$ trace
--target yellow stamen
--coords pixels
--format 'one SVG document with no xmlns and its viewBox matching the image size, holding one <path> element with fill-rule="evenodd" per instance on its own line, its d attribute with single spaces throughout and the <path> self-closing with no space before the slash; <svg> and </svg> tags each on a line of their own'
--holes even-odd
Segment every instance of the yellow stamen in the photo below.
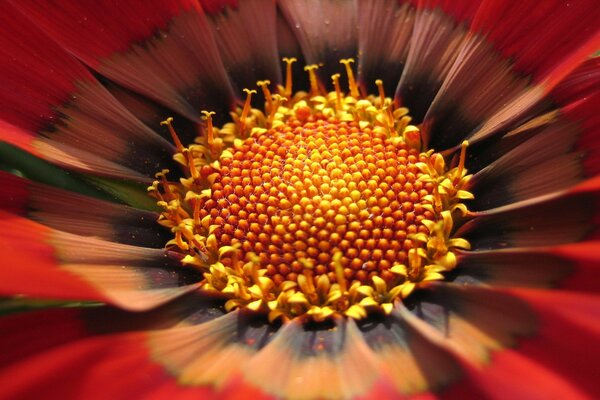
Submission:
<svg viewBox="0 0 600 400">
<path fill-rule="evenodd" d="M 242 90 L 247 94 L 245 102 L 239 122 L 240 126 L 239 125 L 240 133 L 241 137 L 245 137 L 245 129 L 247 121 L 246 120 L 251 109 L 251 100 L 252 94 L 253 94 L 257 93 L 256 90 L 252 90 L 245 88 Z"/>
<path fill-rule="evenodd" d="M 381 79 L 377 79 L 375 82 L 378 88 L 378 92 L 381 104 L 380 103 L 380 108 L 383 108 L 385 105 L 385 94 L 383 85 L 383 81 Z"/>
<path fill-rule="evenodd" d="M 310 86 L 310 93 L 313 97 L 318 95 L 319 93 L 318 83 L 315 71 L 320 67 L 316 64 L 311 64 L 313 65 L 308 65 L 304 67 L 304 70 L 308 72 L 309 76 Z"/>
<path fill-rule="evenodd" d="M 188 168 L 190 172 L 191 176 L 194 180 L 198 179 L 199 175 L 198 169 L 197 171 L 194 161 L 194 158 L 191 151 L 188 149 L 184 149 L 183 152 L 186 156 L 188 161 Z"/>
<path fill-rule="evenodd" d="M 458 178 L 459 180 L 462 176 L 464 169 L 466 158 L 466 150 L 469 144 L 470 143 L 466 140 L 462 142 L 461 147 L 461 151 L 459 159 L 458 172 Z"/>
<path fill-rule="evenodd" d="M 336 252 L 332 258 L 335 270 L 336 279 L 342 293 L 347 293 L 347 284 L 343 268 L 341 261 L 342 256 L 343 256 L 342 252 Z"/>
<path fill-rule="evenodd" d="M 271 82 L 268 80 L 262 80 L 257 82 L 257 86 L 261 87 L 262 90 L 265 97 L 266 103 L 266 110 L 269 111 L 271 110 L 273 101 L 272 95 L 270 91 L 268 86 Z"/>
<path fill-rule="evenodd" d="M 280 94 L 274 94 L 273 96 L 274 102 L 273 106 L 270 111 L 269 114 L 267 121 L 267 127 L 270 128 L 273 126 L 273 122 L 278 109 L 280 107 L 281 103 L 287 101 L 288 99 L 279 95 Z"/>
<path fill-rule="evenodd" d="M 340 75 L 341 74 L 337 73 L 331 76 L 331 77 L 334 87 L 336 95 L 336 111 L 340 112 L 343 108 L 342 99 L 343 99 L 343 95 L 340 86 L 339 81 Z"/>
<path fill-rule="evenodd" d="M 181 153 L 184 147 L 172 125 L 173 118 L 171 117 L 170 117 L 160 123 L 163 126 L 167 126 L 170 133 L 173 141 L 176 146 L 178 152 Z"/>
<path fill-rule="evenodd" d="M 343 59 L 339 62 L 345 65 L 348 80 L 350 95 L 358 99 L 360 96 L 356 82 L 354 76 L 352 68 L 350 64 L 354 63 L 354 59 L 351 58 L 347 59 Z"/>
<path fill-rule="evenodd" d="M 285 87 L 284 96 L 290 99 L 292 94 L 292 64 L 298 60 L 294 57 L 290 58 L 285 57 L 283 60 L 286 64 L 286 74 Z"/>
</svg>

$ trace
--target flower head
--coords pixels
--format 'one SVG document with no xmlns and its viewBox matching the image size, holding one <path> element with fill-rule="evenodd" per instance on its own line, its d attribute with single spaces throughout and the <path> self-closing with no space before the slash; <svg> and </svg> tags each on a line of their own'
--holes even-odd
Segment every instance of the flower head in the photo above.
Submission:
<svg viewBox="0 0 600 400">
<path fill-rule="evenodd" d="M 593 1 L 461 1 L 211 1 L 75 2 L 28 0 L 1 4 L 0 135 L 4 172 L 0 172 L 0 246 L 4 260 L 0 269 L 0 292 L 7 315 L 1 318 L 0 393 L 5 397 L 41 397 L 51 386 L 55 397 L 153 397 L 397 398 L 422 395 L 458 397 L 581 397 L 598 395 L 592 356 L 598 352 L 598 195 L 598 119 L 600 62 L 588 56 L 600 47 L 599 12 Z"/>
</svg>

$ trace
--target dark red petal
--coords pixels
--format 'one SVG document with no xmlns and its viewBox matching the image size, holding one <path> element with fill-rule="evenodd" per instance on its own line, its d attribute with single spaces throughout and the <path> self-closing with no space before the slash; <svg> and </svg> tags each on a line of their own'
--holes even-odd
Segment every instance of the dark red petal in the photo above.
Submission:
<svg viewBox="0 0 600 400">
<path fill-rule="evenodd" d="M 456 59 L 459 54 L 460 45 L 467 33 L 465 26 L 458 24 L 456 20 L 438 8 L 433 9 L 427 7 L 416 9 L 414 19 L 412 36 L 404 68 L 395 95 L 396 99 L 400 104 L 409 108 L 411 115 L 418 123 L 422 122 L 425 115 Z"/>
<path fill-rule="evenodd" d="M 309 64 L 324 64 L 318 71 L 322 82 L 328 84 L 333 73 L 343 71 L 344 67 L 338 63 L 341 59 L 355 57 L 357 53 L 357 8 L 354 2 L 327 0 L 319 2 L 286 0 L 277 3 L 301 46 L 305 61 Z"/>
<path fill-rule="evenodd" d="M 526 248 L 515 248 L 498 250 L 467 252 L 461 255 L 457 275 L 457 281 L 486 284 L 495 286 L 543 288 L 558 287 L 565 290 L 578 291 L 585 291 L 593 293 L 600 291 L 600 242 L 594 241 L 583 242 L 550 247 Z"/>
<path fill-rule="evenodd" d="M 0 171 L 0 207 L 17 214 L 28 217 L 50 227 L 83 236 L 92 236 L 110 241 L 147 247 L 162 247 L 169 239 L 166 229 L 160 229 L 156 223 L 158 214 L 110 202 L 101 200 L 36 183 L 5 172 Z"/>
<path fill-rule="evenodd" d="M 473 31 L 484 34 L 502 53 L 507 58 L 513 58 L 518 70 L 534 75 L 539 81 L 544 80 L 547 87 L 552 87 L 581 62 L 600 47 L 600 29 L 596 23 L 600 16 L 600 12 L 594 0 L 586 0 L 575 2 L 565 2 L 561 0 L 553 0 L 542 3 L 535 1 L 522 1 L 517 5 L 509 0 L 493 0 L 482 3 L 475 17 L 471 27 Z M 572 29 L 578 25 L 581 29 Z"/>
<path fill-rule="evenodd" d="M 153 360 L 148 341 L 148 332 L 127 332 L 104 335 L 94 334 L 94 328 L 86 325 L 88 318 L 93 316 L 96 311 L 54 310 L 38 313 L 32 313 L 0 320 L 3 331 L 12 333 L 2 345 L 3 350 L 0 359 L 0 396 L 4 398 L 48 398 L 48 389 L 52 388 L 51 397 L 62 398 L 82 397 L 91 399 L 114 398 L 198 398 L 214 398 L 214 391 L 206 387 L 181 387 L 160 364 Z M 124 317 L 115 315 L 112 323 L 117 326 L 130 325 Z M 147 328 L 154 325 L 148 321 L 143 325 Z M 109 319 L 103 318 L 103 323 L 110 323 Z M 133 314 L 129 319 L 138 319 Z"/>
<path fill-rule="evenodd" d="M 147 1 L 74 3 L 62 0 L 54 4 L 34 0 L 14 2 L 16 6 L 66 48 L 87 64 L 105 76 L 166 106 L 193 120 L 198 120 L 201 108 L 212 108 L 220 111 L 228 110 L 232 103 L 232 90 L 212 36 L 211 29 L 199 4 L 193 0 L 157 0 Z"/>
<path fill-rule="evenodd" d="M 151 249 L 110 242 L 91 237 L 85 237 L 51 229 L 24 218 L 0 211 L 0 230 L 4 233 L 0 239 L 0 246 L 5 257 L 0 272 L 0 295 L 5 296 L 23 295 L 42 299 L 83 300 L 92 300 L 106 302 L 129 310 L 141 310 L 157 306 L 196 289 L 201 277 L 199 273 L 180 267 L 176 261 L 169 262 L 162 249 Z"/>
<path fill-rule="evenodd" d="M 561 113 L 568 119 L 577 124 L 582 133 L 577 143 L 577 148 L 585 152 L 584 166 L 588 175 L 592 176 L 600 173 L 600 115 L 597 111 L 600 106 L 600 57 L 595 57 L 584 63 L 554 89 L 551 95 L 561 107 Z"/>
<path fill-rule="evenodd" d="M 595 178 L 585 181 L 569 190 L 535 198 L 482 212 L 472 214 L 476 217 L 461 227 L 455 234 L 459 237 L 464 237 L 471 242 L 473 249 L 481 250 L 511 247 L 526 247 L 549 246 L 575 242 L 595 238 L 598 234 L 598 226 L 600 222 L 598 215 L 598 208 L 600 204 L 600 178 Z"/>
<path fill-rule="evenodd" d="M 37 294 L 42 298 L 57 298 L 64 299 L 105 301 L 106 297 L 98 290 L 75 275 L 59 270 L 54 248 L 46 242 L 49 235 L 49 229 L 40 225 L 0 210 L 0 230 L 4 233 L 0 237 L 0 249 L 3 259 L 0 271 L 0 293 L 4 296 L 16 295 L 24 293 Z"/>
<path fill-rule="evenodd" d="M 506 291 L 511 295 L 524 301 L 537 313 L 538 331 L 534 338 L 523 340 L 515 350 L 517 355 L 500 353 L 496 357 L 496 370 L 508 378 L 516 376 L 511 371 L 517 364 L 515 359 L 522 358 L 530 361 L 524 365 L 522 371 L 526 373 L 527 364 L 539 366 L 536 372 L 539 384 L 555 382 L 566 390 L 570 388 L 571 395 L 565 397 L 556 392 L 561 398 L 596 398 L 600 393 L 597 381 L 598 376 L 594 356 L 600 353 L 600 302 L 598 296 L 557 291 L 513 290 Z M 548 391 L 554 390 L 548 386 Z"/>
<path fill-rule="evenodd" d="M 411 41 L 415 10 L 409 3 L 400 4 L 397 0 L 384 0 L 375 2 L 358 2 L 358 11 L 359 25 L 358 40 L 359 46 L 358 51 L 360 55 L 358 68 L 360 81 L 366 93 L 376 93 L 375 79 L 382 79 L 388 96 L 394 92 L 401 75 Z"/>
<path fill-rule="evenodd" d="M 600 292 L 600 242 L 595 241 L 591 242 L 585 242 L 563 245 L 548 250 L 548 253 L 556 257 L 564 259 L 572 265 L 572 270 L 570 275 L 560 282 L 560 287 L 569 290 L 575 290 L 588 291 L 594 293 Z"/>
<path fill-rule="evenodd" d="M 592 364 L 577 353 L 589 344 L 591 353 L 598 344 L 597 336 L 590 341 L 598 329 L 597 310 L 599 302 L 594 296 L 566 295 L 561 294 L 555 298 L 554 292 L 526 290 L 502 290 L 443 284 L 438 284 L 426 299 L 444 310 L 442 315 L 424 314 L 425 319 L 437 326 L 438 332 L 434 332 L 430 326 L 412 319 L 413 324 L 438 343 L 451 351 L 463 365 L 467 381 L 485 393 L 485 397 L 502 399 L 523 396 L 530 398 L 548 398 L 556 394 L 561 398 L 583 398 L 586 391 L 591 394 L 596 392 L 589 368 Z M 547 312 L 564 316 L 570 314 L 571 318 L 560 319 L 560 325 L 548 324 Z M 528 296 L 539 296 L 548 300 L 548 310 L 543 311 Z M 586 376 L 573 380 L 572 376 L 586 369 Z M 579 325 L 580 317 L 593 321 L 586 325 Z M 545 354 L 541 359 L 538 354 L 529 350 L 530 346 Z M 550 304 L 568 299 L 567 303 L 559 307 Z M 581 306 L 572 315 L 569 310 Z M 564 372 L 569 368 L 575 368 L 569 374 Z M 570 340 L 571 334 L 578 339 Z M 587 379 L 585 386 L 580 384 Z M 555 357 L 554 352 L 561 354 Z M 455 385 L 463 385 L 462 381 Z"/>
<path fill-rule="evenodd" d="M 584 179 L 582 160 L 582 152 L 573 149 L 580 133 L 578 125 L 558 116 L 558 111 L 547 114 L 547 120 L 540 121 L 540 125 L 530 129 L 531 120 L 507 135 L 508 139 L 522 141 L 512 149 L 507 149 L 504 154 L 475 174 L 470 184 L 476 198 L 470 209 L 477 210 L 484 210 L 563 190 L 573 186 Z M 500 147 L 502 142 L 494 145 Z"/>
<path fill-rule="evenodd" d="M 67 166 L 77 167 L 76 162 L 58 154 L 56 148 L 62 146 L 75 148 L 80 154 L 71 154 L 73 158 L 79 155 L 85 163 L 85 153 L 91 153 L 90 165 L 97 158 L 120 164 L 150 175 L 157 169 L 158 162 L 170 160 L 171 145 L 125 110 L 97 81 L 87 69 L 10 5 L 4 2 L 0 9 L 1 20 L 0 29 L 0 82 L 0 118 L 7 122 L 3 127 L 0 138 L 48 159 L 62 158 Z M 25 143 L 15 135 L 22 130 L 21 136 L 30 137 Z"/>
<path fill-rule="evenodd" d="M 216 7 L 214 3 L 208 4 L 207 12 L 212 11 L 209 17 L 214 37 L 226 70 L 241 93 L 241 88 L 250 88 L 255 87 L 258 80 L 270 80 L 273 85 L 281 81 L 280 63 L 277 46 L 276 4 L 271 0 L 245 0 L 232 7 Z M 222 12 L 216 12 L 217 8 L 223 8 Z"/>
</svg>

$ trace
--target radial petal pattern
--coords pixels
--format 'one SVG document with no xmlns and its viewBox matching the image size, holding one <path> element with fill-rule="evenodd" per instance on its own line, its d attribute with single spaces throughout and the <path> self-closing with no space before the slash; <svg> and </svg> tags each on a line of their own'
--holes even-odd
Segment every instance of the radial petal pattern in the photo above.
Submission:
<svg viewBox="0 0 600 400">
<path fill-rule="evenodd" d="M 595 1 L 423 0 L 276 0 L 186 0 L 118 1 L 14 0 L 0 4 L 0 155 L 17 147 L 98 186 L 98 198 L 39 183 L 0 159 L 0 264 L 0 354 L 0 398 L 107 398 L 348 399 L 387 398 L 594 398 L 600 396 L 596 358 L 600 353 L 600 116 L 600 58 L 590 56 L 600 48 L 600 10 Z M 331 247 L 289 261 L 271 244 L 285 236 L 265 219 L 239 224 L 258 244 L 300 279 L 286 285 L 330 303 L 355 298 L 364 314 L 312 307 L 313 318 L 294 314 L 307 299 L 298 296 L 268 301 L 267 271 L 259 274 L 260 256 L 234 272 L 242 242 L 217 244 L 210 200 L 221 201 L 218 210 L 239 213 L 234 197 L 211 197 L 222 166 L 215 149 L 241 162 L 239 198 L 273 177 L 250 175 L 267 161 L 259 152 L 234 153 L 270 127 L 286 104 L 299 122 L 307 122 L 310 107 L 344 109 L 350 94 L 365 107 L 346 117 L 360 134 L 381 132 L 368 126 L 398 128 L 413 151 L 437 155 L 417 165 L 441 180 L 427 195 L 432 214 L 458 180 L 466 184 L 454 194 L 462 201 L 445 211 L 451 223 L 426 221 L 424 232 L 404 232 L 407 248 L 398 247 L 407 264 L 393 265 L 386 276 L 404 276 L 411 289 L 388 299 L 387 281 L 376 275 L 371 286 L 346 281 L 341 259 L 352 254 L 326 254 L 333 270 L 314 279 L 312 262 Z M 273 217 L 281 203 L 272 201 L 294 177 L 282 166 L 284 184 L 255 199 L 257 215 Z M 371 208 L 369 232 L 357 230 L 357 255 L 382 236 Z M 417 243 L 425 241 L 423 252 L 443 254 L 449 268 L 421 264 Z M 315 218 L 332 208 L 344 224 L 348 209 L 363 207 L 359 195 L 354 203 L 313 209 Z M 193 206 L 185 210 L 168 191 L 179 186 L 204 188 L 183 199 Z M 147 209 L 126 194 L 149 191 L 158 201 Z M 406 278 L 417 265 L 433 278 L 410 281 Z M 289 314 L 258 313 L 276 303 L 289 306 Z M 442 160 L 459 175 L 435 175 Z M 377 109 L 371 122 L 360 120 L 366 105 Z M 230 304 L 231 294 L 260 301 Z M 283 146 L 267 150 L 280 157 L 293 153 Z M 21 314 L 9 307 L 17 301 L 27 307 Z M 388 247 L 365 252 L 379 259 Z M 195 223 L 210 233 L 204 237 L 191 228 Z M 364 182 L 376 206 L 377 191 Z M 191 242 L 203 251 L 181 251 Z M 360 261 L 365 277 L 371 259 Z M 329 233 L 323 240 L 335 245 L 337 238 Z M 324 231 L 312 226 L 313 240 Z M 330 153 L 324 164 L 339 161 Z M 247 277 L 257 285 L 239 285 Z"/>
</svg>

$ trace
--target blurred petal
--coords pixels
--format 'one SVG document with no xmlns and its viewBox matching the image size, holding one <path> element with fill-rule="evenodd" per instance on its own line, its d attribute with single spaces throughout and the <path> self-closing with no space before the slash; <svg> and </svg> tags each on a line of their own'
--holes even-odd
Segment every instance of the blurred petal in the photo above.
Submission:
<svg viewBox="0 0 600 400">
<path fill-rule="evenodd" d="M 276 3 L 270 0 L 246 0 L 238 3 L 235 7 L 227 8 L 221 12 L 215 12 L 208 14 L 213 34 L 226 70 L 238 88 L 238 92 L 245 88 L 255 87 L 258 80 L 270 79 L 272 84 L 280 83 L 281 79 L 280 62 L 277 49 L 276 18 Z"/>
<path fill-rule="evenodd" d="M 193 120 L 198 120 L 201 108 L 227 112 L 232 103 L 232 89 L 221 60 L 207 20 L 198 3 L 192 0 L 172 1 L 167 0 L 89 3 L 74 3 L 66 1 L 57 1 L 53 3 L 32 0 L 27 2 L 21 1 L 15 3 L 24 13 L 70 51 L 92 68 L 111 79 L 164 105 Z"/>
<path fill-rule="evenodd" d="M 100 200 L 29 181 L 11 174 L 0 171 L 0 208 L 28 217 L 52 228 L 83 236 L 92 236 L 119 243 L 130 244 L 135 244 L 139 246 L 162 248 L 170 238 L 157 228 L 156 221 L 158 217 L 156 213 L 140 210 L 110 202 Z"/>
<path fill-rule="evenodd" d="M 600 187 L 600 179 L 596 178 L 584 182 L 566 191 L 556 193 L 472 214 L 477 217 L 468 222 L 457 231 L 456 235 L 469 240 L 474 250 L 480 250 L 511 247 L 549 246 L 559 244 L 575 242 L 596 236 L 599 221 L 597 217 L 599 204 L 598 199 Z"/>
<path fill-rule="evenodd" d="M 138 310 L 151 308 L 196 289 L 200 275 L 181 268 L 172 268 L 162 249 L 152 249 L 113 243 L 89 237 L 84 237 L 48 228 L 26 219 L 1 211 L 0 228 L 4 234 L 0 238 L 0 245 L 5 258 L 0 274 L 0 295 L 5 296 L 23 295 L 45 299 L 82 300 L 92 300 L 110 303 L 126 309 Z"/>
<path fill-rule="evenodd" d="M 339 60 L 357 56 L 357 2 L 353 0 L 348 1 L 340 0 L 328 0 L 317 2 L 302 0 L 282 0 L 278 4 L 297 38 L 307 64 L 324 64 L 318 72 L 323 82 L 329 83 L 331 74 L 343 70 L 343 66 L 339 66 Z"/>
<path fill-rule="evenodd" d="M 141 398 L 216 398 L 213 390 L 207 387 L 181 387 L 160 363 L 153 359 L 149 336 L 163 332 L 167 332 L 189 314 L 189 308 L 206 309 L 205 313 L 196 317 L 197 324 L 215 318 L 208 313 L 211 305 L 188 300 L 144 313 L 126 313 L 103 307 L 76 310 L 72 309 L 51 310 L 7 317 L 0 320 L 0 327 L 5 334 L 3 338 L 7 346 L 0 357 L 0 395 L 4 398 L 35 398 L 48 396 L 48 388 L 52 387 L 52 396 L 63 398 L 75 397 L 96 398 Z M 55 385 L 56 379 L 69 384 Z"/>
<path fill-rule="evenodd" d="M 0 35 L 0 47 L 5 54 L 0 64 L 2 90 L 0 94 L 0 117 L 3 121 L 0 127 L 0 138 L 42 157 L 65 166 L 88 172 L 139 178 L 139 173 L 150 175 L 162 164 L 169 164 L 171 145 L 138 120 L 111 96 L 81 64 L 57 45 L 12 7 L 4 2 L 1 12 L 3 20 Z M 58 152 L 73 148 L 64 158 Z M 103 165 L 104 170 L 93 168 L 94 162 Z"/>
</svg>

